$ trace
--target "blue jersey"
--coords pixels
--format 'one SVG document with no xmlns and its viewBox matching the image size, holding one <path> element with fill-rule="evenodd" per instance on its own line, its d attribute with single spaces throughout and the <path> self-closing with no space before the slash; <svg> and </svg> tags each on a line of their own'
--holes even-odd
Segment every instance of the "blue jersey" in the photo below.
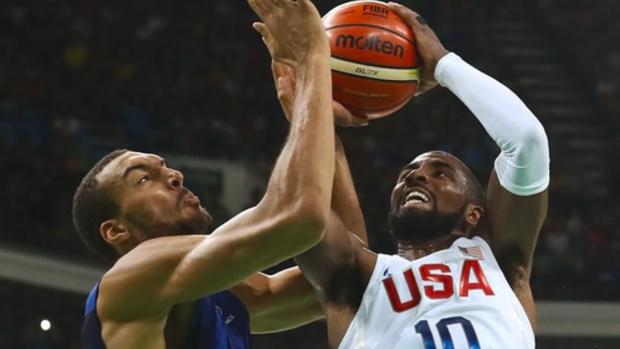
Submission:
<svg viewBox="0 0 620 349">
<path fill-rule="evenodd" d="M 229 291 L 224 291 L 201 298 L 197 301 L 193 320 L 190 325 L 187 349 L 250 349 L 250 338 L 249 315 L 243 303 Z M 101 336 L 101 325 L 97 315 L 96 303 L 99 290 L 99 284 L 97 284 L 90 293 L 86 302 L 85 315 L 82 331 L 81 349 L 106 349 Z"/>
</svg>

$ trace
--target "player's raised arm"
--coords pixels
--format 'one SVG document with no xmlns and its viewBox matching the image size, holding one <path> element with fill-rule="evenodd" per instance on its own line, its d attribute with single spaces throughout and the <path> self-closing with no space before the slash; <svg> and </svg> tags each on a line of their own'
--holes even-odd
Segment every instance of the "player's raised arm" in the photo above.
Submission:
<svg viewBox="0 0 620 349">
<path fill-rule="evenodd" d="M 350 170 L 344 146 L 340 137 L 336 134 L 335 143 L 335 169 L 331 208 L 334 213 L 340 218 L 347 229 L 355 234 L 366 244 L 368 243 L 367 232 L 365 222 Z M 294 103 L 294 74 L 293 69 L 277 62 L 272 62 L 272 70 L 278 98 L 286 117 L 290 121 L 292 117 L 292 107 Z M 338 102 L 332 101 L 335 122 L 337 126 L 348 127 L 358 127 L 368 125 L 369 121 L 366 117 L 353 114 Z"/>
<path fill-rule="evenodd" d="M 450 90 L 469 108 L 500 148 L 501 152 L 495 162 L 494 172 L 491 177 L 487 193 L 489 216 L 491 225 L 490 238 L 493 248 L 499 252 L 506 248 L 516 249 L 521 254 L 519 263 L 529 269 L 536 239 L 546 213 L 547 201 L 546 189 L 549 183 L 549 148 L 546 134 L 542 125 L 522 101 L 504 85 L 468 64 L 455 54 L 446 51 L 432 31 L 416 13 L 400 5 L 392 4 L 391 7 L 401 15 L 414 29 L 418 40 L 417 44 L 422 55 L 429 51 L 425 60 L 426 65 L 434 67 L 434 76 L 428 78 L 436 81 Z"/>
<path fill-rule="evenodd" d="M 336 141 L 336 168 L 335 173 L 331 207 L 333 212 L 338 216 L 348 230 L 360 238 L 367 247 L 368 240 L 366 224 L 358 197 L 355 188 L 353 180 L 346 155 L 345 149 L 341 139 L 337 136 Z"/>
<path fill-rule="evenodd" d="M 331 80 L 329 64 L 329 46 L 317 11 L 308 0 L 250 0 L 250 4 L 263 22 L 255 24 L 255 28 L 261 33 L 274 59 L 294 67 L 296 74 L 294 117 L 286 143 L 275 165 L 264 196 L 258 205 L 238 215 L 206 237 L 170 237 L 148 240 L 138 246 L 132 253 L 119 261 L 107 278 L 102 279 L 101 291 L 107 296 L 99 302 L 126 300 L 125 304 L 102 309 L 114 308 L 110 315 L 139 317 L 149 311 L 155 315 L 159 313 L 158 304 L 166 307 L 231 287 L 253 273 L 307 250 L 321 239 L 328 217 L 334 174 L 334 144 L 333 115 L 331 107 Z M 123 287 L 109 287 L 113 284 Z"/>
<path fill-rule="evenodd" d="M 439 61 L 435 74 L 439 82 L 448 88 L 466 104 L 500 148 L 501 152 L 495 161 L 494 170 L 490 178 L 487 191 L 487 213 L 490 225 L 489 241 L 497 254 L 500 262 L 508 263 L 505 267 L 524 267 L 529 279 L 535 244 L 547 210 L 547 190 L 549 182 L 549 148 L 546 134 L 542 125 L 522 101 L 505 86 L 466 63 L 455 54 L 450 54 Z"/>
<path fill-rule="evenodd" d="M 258 274 L 248 279 L 241 285 L 235 287 L 236 292 L 243 293 L 248 301 L 253 333 L 266 333 L 288 329 L 313 321 L 323 317 L 323 312 L 317 296 L 313 288 L 303 276 L 299 268 L 294 267 L 273 275 Z M 336 151 L 335 171 L 331 207 L 335 217 L 341 219 L 346 230 L 335 232 L 329 231 L 325 234 L 339 233 L 348 239 L 349 232 L 353 232 L 367 245 L 367 232 L 359 201 L 356 193 L 343 146 L 341 140 L 336 136 Z M 295 102 L 294 68 L 274 61 L 271 65 L 278 97 L 285 115 L 289 121 L 293 118 L 293 106 Z M 336 102 L 333 102 L 335 123 L 342 126 L 360 126 L 369 124 L 366 118 L 354 115 Z"/>
<path fill-rule="evenodd" d="M 542 125 L 522 101 L 508 88 L 465 62 L 454 53 L 447 53 L 435 35 L 420 16 L 401 5 L 391 4 L 391 8 L 410 24 L 416 34 L 418 47 L 427 67 L 434 67 L 434 75 L 426 77 L 431 81 L 435 81 L 446 87 L 458 97 L 470 110 L 501 149 L 501 154 L 497 157 L 487 190 L 487 213 L 490 230 L 487 237 L 511 285 L 533 320 L 533 304 L 529 284 L 534 248 L 547 211 L 547 189 L 549 182 L 549 150 L 547 136 Z"/>
</svg>

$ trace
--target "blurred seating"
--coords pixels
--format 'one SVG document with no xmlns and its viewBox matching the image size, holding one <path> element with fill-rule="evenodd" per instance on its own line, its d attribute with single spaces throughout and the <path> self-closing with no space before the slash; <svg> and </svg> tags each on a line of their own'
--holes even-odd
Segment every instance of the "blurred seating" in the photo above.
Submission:
<svg viewBox="0 0 620 349">
<path fill-rule="evenodd" d="M 257 169 L 257 175 L 266 178 L 284 139 L 287 126 L 275 97 L 267 55 L 259 39 L 249 26 L 255 18 L 244 2 L 191 1 L 179 6 L 171 3 L 150 3 L 147 8 L 124 1 L 50 1 L 27 2 L 8 0 L 0 3 L 0 130 L 0 242 L 92 261 L 71 225 L 71 195 L 87 169 L 105 152 L 124 147 L 152 152 L 174 153 L 244 162 Z M 389 193 L 401 166 L 423 151 L 440 148 L 462 157 L 484 183 L 498 150 L 467 110 L 446 90 L 436 90 L 416 100 L 395 116 L 374 122 L 367 129 L 341 130 L 371 235 L 371 245 L 381 252 L 395 251 L 386 226 Z M 620 232 L 616 219 L 620 203 L 592 202 L 584 198 L 577 178 L 553 172 L 550 214 L 542 233 L 536 257 L 533 286 L 538 299 L 619 299 L 613 291 L 620 286 Z M 583 87 L 599 98 L 609 115 L 619 115 L 620 57 L 617 22 L 605 5 L 618 9 L 618 1 L 606 1 L 596 8 L 591 1 L 539 1 L 540 13 L 572 43 L 575 61 L 593 80 Z M 489 39 L 485 19 L 494 9 L 454 1 L 424 2 L 425 16 L 447 46 L 478 67 L 511 86 L 515 78 L 495 60 L 493 41 Z M 316 2 L 323 14 L 333 4 L 326 0 Z M 569 30 L 577 20 L 583 30 Z M 567 157 L 571 154 L 552 154 L 552 158 Z M 608 189 L 618 195 L 618 188 Z"/>
</svg>

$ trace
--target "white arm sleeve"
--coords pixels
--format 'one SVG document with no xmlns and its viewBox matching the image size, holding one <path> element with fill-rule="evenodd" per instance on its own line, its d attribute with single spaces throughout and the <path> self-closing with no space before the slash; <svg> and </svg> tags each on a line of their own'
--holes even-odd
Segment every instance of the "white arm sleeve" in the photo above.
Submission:
<svg viewBox="0 0 620 349">
<path fill-rule="evenodd" d="M 549 150 L 547 138 L 544 128 L 533 114 L 521 100 L 507 87 L 463 61 L 459 56 L 453 53 L 449 53 L 438 61 L 434 75 L 436 79 L 442 86 L 446 87 L 460 99 L 478 119 L 488 133 L 502 150 L 495 162 L 495 168 L 500 184 L 507 190 L 515 195 L 524 196 L 535 195 L 545 190 L 549 183 Z"/>
</svg>

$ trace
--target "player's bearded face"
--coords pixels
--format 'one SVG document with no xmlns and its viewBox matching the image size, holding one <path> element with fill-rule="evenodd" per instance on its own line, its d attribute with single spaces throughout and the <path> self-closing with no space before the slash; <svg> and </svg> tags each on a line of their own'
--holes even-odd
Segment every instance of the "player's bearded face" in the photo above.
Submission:
<svg viewBox="0 0 620 349">
<path fill-rule="evenodd" d="M 183 176 L 181 172 L 168 167 L 162 159 L 157 155 L 129 152 L 110 165 L 110 176 L 116 179 L 113 191 L 120 208 L 120 218 L 134 234 L 139 241 L 160 236 L 194 234 L 205 234 L 212 220 L 206 210 L 202 207 L 198 198 L 183 185 Z"/>
<path fill-rule="evenodd" d="M 135 230 L 139 231 L 147 238 L 162 236 L 179 235 L 206 234 L 208 230 L 211 222 L 211 218 L 204 208 L 200 207 L 191 208 L 187 208 L 183 211 L 179 211 L 166 206 L 155 207 L 151 206 L 147 208 L 134 211 L 126 212 L 125 216 L 127 220 Z"/>
<path fill-rule="evenodd" d="M 397 240 L 402 241 L 423 242 L 449 234 L 462 226 L 467 205 L 467 186 L 463 175 L 455 161 L 449 156 L 439 152 L 432 152 L 421 155 L 405 167 L 400 174 L 391 196 L 391 207 L 388 221 L 391 231 Z"/>
</svg>

